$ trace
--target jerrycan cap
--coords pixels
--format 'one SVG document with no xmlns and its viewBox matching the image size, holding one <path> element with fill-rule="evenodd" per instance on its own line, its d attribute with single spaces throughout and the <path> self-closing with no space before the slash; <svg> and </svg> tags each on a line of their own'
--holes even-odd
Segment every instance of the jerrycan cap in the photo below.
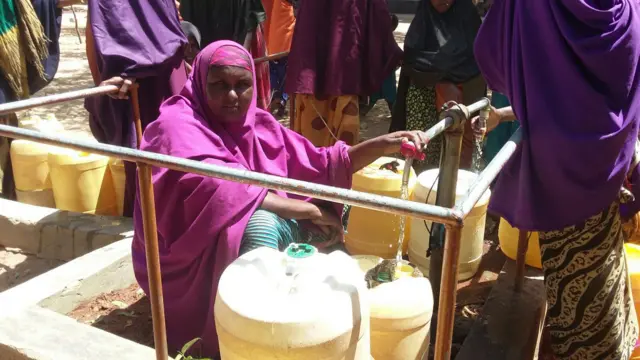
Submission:
<svg viewBox="0 0 640 360">
<path fill-rule="evenodd" d="M 288 246 L 285 251 L 287 256 L 294 259 L 303 259 L 312 256 L 317 252 L 317 248 L 311 245 L 307 244 L 301 244 L 293 243 Z"/>
<path fill-rule="evenodd" d="M 286 258 L 285 256 L 286 271 L 287 276 L 292 276 L 298 274 L 304 267 L 308 266 L 307 259 L 311 257 L 317 253 L 317 248 L 311 245 L 307 244 L 301 244 L 293 243 L 288 246 L 285 250 Z"/>
</svg>

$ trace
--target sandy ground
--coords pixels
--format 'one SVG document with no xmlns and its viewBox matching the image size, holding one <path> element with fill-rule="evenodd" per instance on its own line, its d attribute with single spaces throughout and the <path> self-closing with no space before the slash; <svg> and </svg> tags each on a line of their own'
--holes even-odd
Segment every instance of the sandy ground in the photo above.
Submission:
<svg viewBox="0 0 640 360">
<path fill-rule="evenodd" d="M 33 96 L 41 96 L 60 93 L 74 90 L 92 87 L 93 83 L 86 57 L 85 42 L 86 6 L 75 6 L 78 28 L 81 40 L 77 36 L 73 13 L 66 8 L 63 14 L 61 41 L 61 62 L 54 82 Z M 40 259 L 34 256 L 21 253 L 18 249 L 7 249 L 0 247 L 0 292 L 47 271 L 61 264 L 63 262 Z M 83 99 L 70 102 L 46 106 L 19 113 L 20 120 L 36 117 L 44 118 L 53 114 L 62 124 L 68 133 L 92 139 L 88 122 L 88 115 L 83 105 Z M 390 115 L 386 103 L 380 101 L 361 122 L 361 138 L 367 139 L 387 132 L 390 121 Z M 400 23 L 396 32 L 396 39 L 401 47 L 412 16 L 400 15 Z M 280 121 L 288 125 L 289 118 L 285 117 Z"/>
</svg>

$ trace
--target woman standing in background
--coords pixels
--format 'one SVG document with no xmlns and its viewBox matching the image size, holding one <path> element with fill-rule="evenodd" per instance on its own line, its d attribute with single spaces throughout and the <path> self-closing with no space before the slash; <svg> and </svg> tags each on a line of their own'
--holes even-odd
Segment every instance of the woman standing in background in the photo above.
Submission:
<svg viewBox="0 0 640 360">
<path fill-rule="evenodd" d="M 263 5 L 266 13 L 266 20 L 264 24 L 266 41 L 269 54 L 275 54 L 290 51 L 296 19 L 294 15 L 294 8 L 291 0 L 262 0 Z M 287 56 L 274 61 L 271 61 L 269 65 L 270 73 L 270 80 L 272 100 L 271 101 L 271 112 L 275 111 L 279 116 L 283 116 L 288 97 L 284 89 L 287 61 Z"/>
<path fill-rule="evenodd" d="M 135 83 L 139 88 L 140 115 L 143 129 L 158 117 L 160 105 L 167 98 L 180 92 L 186 81 L 187 75 L 184 63 L 184 50 L 187 40 L 181 29 L 175 2 L 171 0 L 132 0 L 119 2 L 119 11 L 113 11 L 111 2 L 107 0 L 90 0 L 88 10 L 86 33 L 86 45 L 88 61 L 95 84 L 120 86 L 121 90 L 117 95 L 109 96 L 92 97 L 85 99 L 85 107 L 90 114 L 89 121 L 93 135 L 98 141 L 109 144 L 134 148 L 137 144 L 132 108 L 127 94 L 130 87 Z M 135 196 L 136 168 L 134 163 L 125 162 L 126 179 L 124 216 L 132 216 Z"/>
<path fill-rule="evenodd" d="M 267 42 L 264 25 L 266 18 L 265 10 L 260 0 L 180 0 L 180 12 L 184 20 L 190 22 L 198 28 L 202 36 L 201 49 L 215 41 L 224 40 L 231 40 L 244 46 L 251 54 L 254 59 L 267 56 Z M 256 66 L 257 96 L 257 107 L 266 110 L 271 102 L 271 88 L 268 61 Z"/>
<path fill-rule="evenodd" d="M 496 0 L 486 18 L 475 45 L 478 63 L 490 87 L 505 94 L 513 106 L 492 111 L 487 122 L 487 130 L 517 117 L 521 124 L 522 141 L 497 178 L 488 208 L 522 231 L 538 231 L 547 302 L 546 323 L 554 358 L 558 360 L 628 360 L 638 338 L 638 327 L 624 250 L 621 211 L 634 215 L 640 206 L 640 168 L 633 162 L 638 136 L 640 104 L 640 4 L 635 0 L 590 1 L 586 0 Z"/>
<path fill-rule="evenodd" d="M 472 0 L 421 0 L 416 14 L 405 37 L 405 53 L 390 132 L 403 129 L 412 130 L 425 130 L 437 123 L 439 109 L 448 101 L 470 104 L 485 96 L 486 87 L 476 63 L 473 51 L 474 41 L 481 24 L 481 18 Z M 438 136 L 428 144 L 426 161 L 414 165 L 423 169 L 439 167 L 442 137 Z M 471 168 L 473 149 L 473 135 L 468 122 L 466 122 L 463 139 L 460 168 Z"/>
<path fill-rule="evenodd" d="M 392 73 L 401 60 L 402 52 L 395 41 L 392 30 L 392 20 L 385 0 L 302 0 L 300 6 L 287 69 L 286 91 L 294 96 L 295 110 L 291 120 L 292 129 L 301 134 L 317 146 L 329 146 L 340 140 L 352 145 L 358 143 L 360 129 L 358 95 L 368 96 L 381 88 L 384 79 Z"/>
</svg>

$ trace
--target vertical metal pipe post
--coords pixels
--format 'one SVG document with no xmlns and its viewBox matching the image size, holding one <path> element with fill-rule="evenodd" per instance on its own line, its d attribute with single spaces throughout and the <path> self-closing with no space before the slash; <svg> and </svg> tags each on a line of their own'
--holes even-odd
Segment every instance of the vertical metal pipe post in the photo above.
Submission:
<svg viewBox="0 0 640 360">
<path fill-rule="evenodd" d="M 152 179 L 152 166 L 141 162 L 137 162 L 140 203 L 143 217 L 143 222 L 145 246 L 145 254 L 147 266 L 150 299 L 151 305 L 154 340 L 156 355 L 156 360 L 168 360 L 168 351 L 161 273 L 161 267 L 159 257 L 159 247 L 157 235 L 157 229 L 155 203 Z M 139 150 L 142 140 L 142 124 L 140 115 L 138 91 L 138 84 L 131 87 L 130 91 L 134 121 L 136 132 L 136 145 Z"/>
<path fill-rule="evenodd" d="M 519 230 L 518 247 L 517 251 L 516 264 L 516 272 L 514 282 L 514 288 L 516 292 L 520 292 L 523 286 L 525 269 L 526 263 L 526 254 L 528 250 L 528 232 L 523 230 Z"/>
<path fill-rule="evenodd" d="M 143 221 L 146 259 L 148 276 L 154 338 L 154 342 L 157 360 L 168 360 L 168 353 L 163 297 L 161 273 L 159 255 L 159 248 L 157 236 L 157 229 L 153 187 L 151 176 L 152 176 L 151 166 L 140 162 L 137 163 L 138 169 L 139 192 Z"/>
<path fill-rule="evenodd" d="M 454 327 L 455 314 L 456 294 L 458 278 L 458 265 L 461 243 L 461 226 L 448 226 L 446 230 L 446 237 L 443 264 L 442 281 L 439 299 L 439 309 L 437 315 L 437 326 L 434 356 L 435 360 L 449 360 L 451 356 L 451 349 Z"/>
<path fill-rule="evenodd" d="M 463 122 L 458 119 L 455 124 L 445 131 L 444 136 L 444 142 L 440 165 L 438 184 L 438 189 L 436 197 L 436 205 L 451 209 L 455 206 L 456 194 L 456 188 L 462 143 L 463 127 Z M 441 294 L 440 286 L 443 279 L 442 273 L 449 272 L 453 269 L 445 267 L 443 260 L 444 248 L 439 246 L 431 247 L 429 277 L 433 288 L 434 298 L 434 312 L 439 316 L 432 321 L 432 330 L 437 329 L 440 319 L 439 298 Z M 444 225 L 440 223 L 432 223 L 431 236 L 430 242 L 434 239 L 441 243 L 446 243 L 446 232 L 450 229 L 445 229 Z"/>
<path fill-rule="evenodd" d="M 132 106 L 133 116 L 135 126 L 136 134 L 136 148 L 139 149 L 141 144 L 143 134 L 142 129 L 141 117 L 140 113 L 138 91 L 138 84 L 134 84 L 130 89 L 130 93 Z"/>
</svg>

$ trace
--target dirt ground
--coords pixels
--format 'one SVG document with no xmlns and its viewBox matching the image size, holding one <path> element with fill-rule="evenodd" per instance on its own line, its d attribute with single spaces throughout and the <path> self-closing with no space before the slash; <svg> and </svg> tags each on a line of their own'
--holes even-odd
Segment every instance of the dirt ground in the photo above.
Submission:
<svg viewBox="0 0 640 360">
<path fill-rule="evenodd" d="M 63 263 L 63 261 L 42 259 L 32 255 L 25 254 L 16 249 L 0 247 L 0 292 L 4 291 L 10 288 L 56 267 Z"/>
<path fill-rule="evenodd" d="M 154 343 L 153 336 L 152 322 L 150 304 L 149 300 L 141 289 L 137 285 L 133 285 L 127 288 L 100 295 L 81 304 L 68 315 L 72 318 L 82 323 L 87 324 L 138 343 L 152 347 Z"/>
</svg>

